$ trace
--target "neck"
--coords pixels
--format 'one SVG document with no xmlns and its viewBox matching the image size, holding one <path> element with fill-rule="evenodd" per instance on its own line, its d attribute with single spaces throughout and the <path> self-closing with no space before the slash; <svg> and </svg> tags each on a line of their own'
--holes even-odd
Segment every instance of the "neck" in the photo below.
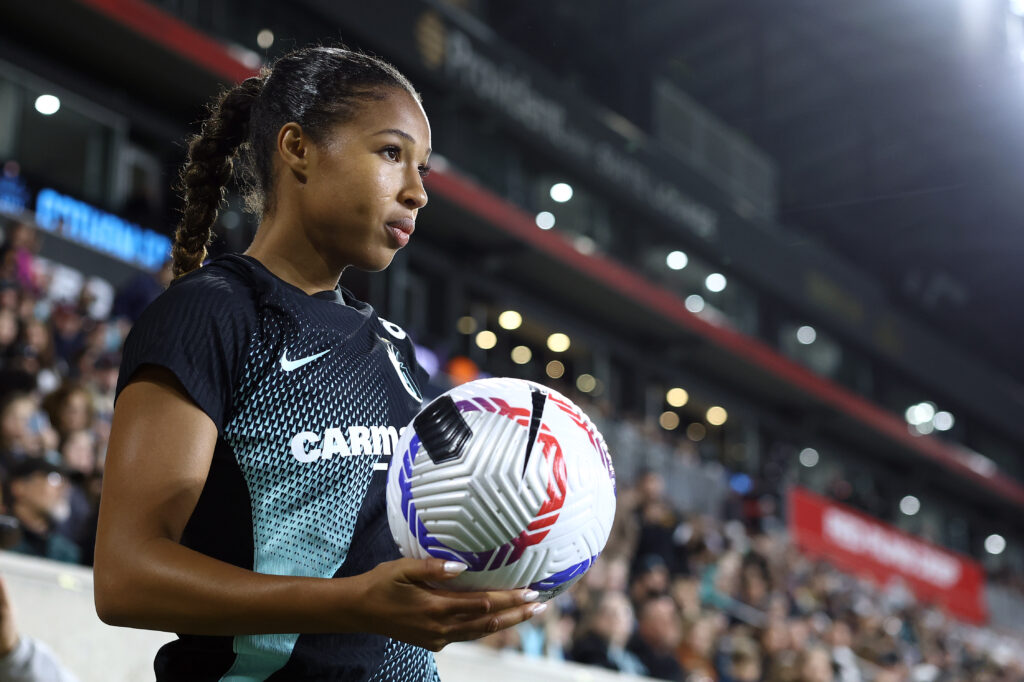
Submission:
<svg viewBox="0 0 1024 682">
<path fill-rule="evenodd" d="M 302 234 L 301 227 L 297 225 L 286 225 L 272 215 L 265 218 L 258 229 L 253 241 L 244 253 L 258 260 L 276 276 L 309 294 L 327 290 L 333 290 L 337 285 L 343 268 L 339 268 L 327 262 L 308 240 L 295 237 Z"/>
</svg>

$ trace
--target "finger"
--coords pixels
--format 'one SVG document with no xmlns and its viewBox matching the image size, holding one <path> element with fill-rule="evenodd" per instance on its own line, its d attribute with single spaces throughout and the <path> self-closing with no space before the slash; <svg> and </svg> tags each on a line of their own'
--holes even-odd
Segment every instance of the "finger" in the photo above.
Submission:
<svg viewBox="0 0 1024 682">
<path fill-rule="evenodd" d="M 515 607 L 476 618 L 462 623 L 450 633 L 448 640 L 453 641 L 465 641 L 479 638 L 519 624 L 531 618 L 542 614 L 549 606 L 545 603 L 535 603 Z"/>
<path fill-rule="evenodd" d="M 539 597 L 539 592 L 528 588 L 522 589 L 480 592 L 460 592 L 437 590 L 436 595 L 459 601 L 464 608 L 453 604 L 451 613 L 454 615 L 460 613 L 470 613 L 476 615 L 480 613 L 493 613 L 524 604 L 535 602 Z M 473 607 L 474 604 L 480 606 L 485 605 L 485 609 L 475 611 Z"/>
<path fill-rule="evenodd" d="M 459 575 L 469 567 L 465 564 L 460 562 L 433 558 L 427 559 L 417 559 L 407 558 L 395 560 L 399 571 L 407 581 L 420 583 L 424 582 L 449 580 Z"/>
</svg>

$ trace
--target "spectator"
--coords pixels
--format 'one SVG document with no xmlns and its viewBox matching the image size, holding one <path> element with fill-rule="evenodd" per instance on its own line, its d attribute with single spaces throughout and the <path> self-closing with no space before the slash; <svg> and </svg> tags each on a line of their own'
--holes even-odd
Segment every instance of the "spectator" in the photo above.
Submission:
<svg viewBox="0 0 1024 682">
<path fill-rule="evenodd" d="M 15 355 L 19 333 L 19 322 L 16 313 L 12 310 L 4 308 L 0 308 L 0 367 L 4 367 L 8 365 Z"/>
<path fill-rule="evenodd" d="M 726 667 L 719 682 L 760 682 L 762 678 L 762 666 L 760 649 L 754 640 L 745 636 L 731 638 Z"/>
<path fill-rule="evenodd" d="M 95 406 L 92 394 L 84 385 L 76 381 L 67 381 L 44 399 L 43 406 L 50 418 L 51 422 L 61 438 L 65 438 L 74 431 L 93 428 L 95 421 Z"/>
<path fill-rule="evenodd" d="M 856 656 L 851 648 L 852 636 L 850 627 L 844 620 L 837 620 L 831 624 L 826 634 L 825 641 L 831 648 L 833 664 L 837 672 L 837 682 L 862 682 L 862 677 L 857 666 Z"/>
<path fill-rule="evenodd" d="M 113 305 L 112 314 L 114 318 L 124 318 L 134 323 L 149 304 L 168 287 L 173 277 L 172 268 L 172 262 L 169 258 L 156 273 L 141 273 L 131 278 L 118 288 Z"/>
<path fill-rule="evenodd" d="M 705 613 L 690 623 L 685 629 L 685 635 L 678 649 L 677 657 L 681 664 L 688 673 L 711 680 L 717 680 L 717 673 L 713 661 L 718 627 L 717 620 L 713 614 Z"/>
<path fill-rule="evenodd" d="M 815 646 L 800 652 L 799 659 L 800 682 L 834 682 L 834 674 L 829 650 L 821 646 Z"/>
<path fill-rule="evenodd" d="M 634 574 L 630 589 L 630 597 L 632 602 L 638 605 L 653 597 L 664 595 L 668 593 L 670 576 L 668 568 L 663 558 L 657 554 L 650 554 L 639 558 L 635 563 Z"/>
<path fill-rule="evenodd" d="M 85 319 L 74 304 L 63 303 L 55 306 L 52 314 L 54 346 L 56 355 L 65 371 L 69 371 L 74 365 L 74 361 L 85 345 L 86 336 Z"/>
<path fill-rule="evenodd" d="M 676 651 L 681 642 L 681 624 L 678 608 L 672 598 L 666 595 L 650 597 L 640 605 L 636 631 L 630 640 L 628 648 L 644 665 L 651 676 L 661 679 L 684 682 L 684 671 L 676 657 Z"/>
<path fill-rule="evenodd" d="M 69 500 L 71 512 L 68 518 L 57 527 L 57 532 L 67 537 L 76 543 L 81 551 L 82 563 L 91 566 L 95 541 L 101 480 L 97 473 L 95 448 L 97 439 L 91 431 L 84 429 L 71 432 L 61 444 L 61 458 L 69 480 Z"/>
<path fill-rule="evenodd" d="M 12 468 L 9 478 L 10 500 L 10 510 L 21 525 L 23 537 L 21 543 L 11 549 L 16 552 L 68 562 L 77 563 L 82 556 L 79 547 L 69 539 L 55 530 L 58 525 L 67 520 L 70 514 L 70 493 L 63 469 L 41 458 L 27 458 Z"/>
<path fill-rule="evenodd" d="M 31 319 L 23 322 L 21 338 L 14 361 L 15 366 L 23 371 L 36 375 L 36 383 L 40 389 L 46 392 L 51 391 L 60 383 L 60 373 L 56 363 L 56 356 L 53 337 L 47 324 L 41 320 Z"/>
<path fill-rule="evenodd" d="M 16 392 L 8 395 L 0 406 L 0 467 L 8 469 L 16 463 L 26 458 L 40 458 L 57 446 L 57 436 L 50 426 L 45 413 L 41 412 L 35 397 L 31 393 Z"/>
<path fill-rule="evenodd" d="M 29 637 L 19 635 L 12 608 L 4 580 L 0 577 L 0 680 L 7 682 L 77 682 L 77 678 L 62 666 L 58 659 L 46 645 L 39 641 Z"/>
<path fill-rule="evenodd" d="M 8 238 L 0 253 L 0 278 L 9 279 L 16 281 L 20 289 L 32 293 L 36 293 L 40 287 L 35 265 L 34 255 L 39 246 L 35 229 L 27 223 L 18 223 L 8 231 Z"/>
<path fill-rule="evenodd" d="M 607 592 L 600 599 L 590 613 L 585 616 L 578 636 L 572 648 L 571 655 L 572 660 L 623 672 L 637 674 L 645 674 L 647 670 L 635 655 L 626 650 L 625 646 L 632 632 L 634 624 L 633 611 L 626 596 L 616 592 Z"/>
</svg>

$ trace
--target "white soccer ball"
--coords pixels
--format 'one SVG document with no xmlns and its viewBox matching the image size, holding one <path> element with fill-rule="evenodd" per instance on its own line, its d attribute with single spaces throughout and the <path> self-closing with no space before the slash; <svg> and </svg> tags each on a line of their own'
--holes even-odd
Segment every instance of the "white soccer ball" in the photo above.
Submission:
<svg viewBox="0 0 1024 682">
<path fill-rule="evenodd" d="M 404 557 L 434 557 L 463 562 L 470 568 L 442 586 L 446 589 L 481 590 L 531 587 L 547 600 L 569 587 L 585 573 L 603 549 L 610 532 L 615 510 L 615 474 L 603 437 L 580 409 L 560 393 L 534 382 L 509 378 L 494 378 L 472 381 L 451 390 L 426 405 L 403 432 L 389 468 L 387 491 L 388 520 L 392 534 Z"/>
</svg>

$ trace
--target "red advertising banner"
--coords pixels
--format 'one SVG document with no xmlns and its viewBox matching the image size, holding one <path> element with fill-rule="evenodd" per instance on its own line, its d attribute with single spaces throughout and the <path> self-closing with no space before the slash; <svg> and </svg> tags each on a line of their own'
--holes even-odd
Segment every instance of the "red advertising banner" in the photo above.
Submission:
<svg viewBox="0 0 1024 682">
<path fill-rule="evenodd" d="M 796 545 L 808 555 L 828 561 L 841 570 L 885 585 L 895 578 L 901 579 L 921 601 L 945 607 L 952 616 L 977 625 L 987 620 L 984 596 L 984 570 L 978 562 L 920 539 L 862 513 L 797 487 L 792 487 L 788 492 L 790 534 Z"/>
</svg>

